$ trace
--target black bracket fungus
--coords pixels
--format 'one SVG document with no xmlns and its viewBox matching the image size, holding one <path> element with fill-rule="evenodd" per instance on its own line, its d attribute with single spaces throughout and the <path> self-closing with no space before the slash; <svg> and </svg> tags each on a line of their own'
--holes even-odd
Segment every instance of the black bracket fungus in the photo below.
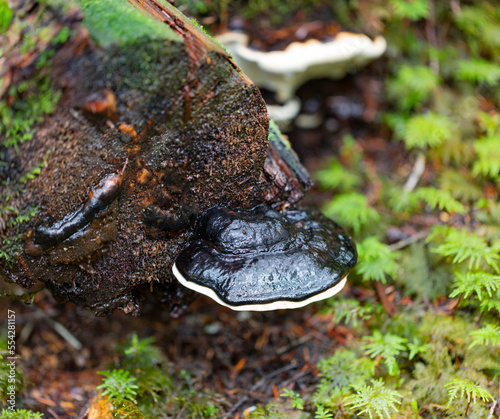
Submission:
<svg viewBox="0 0 500 419">
<path fill-rule="evenodd" d="M 200 217 L 195 232 L 195 237 L 191 244 L 179 254 L 172 269 L 178 281 L 186 287 L 206 295 L 223 305 L 237 311 L 263 311 L 301 307 L 313 302 L 328 298 L 340 291 L 345 284 L 348 271 L 354 266 L 357 260 L 356 248 L 349 236 L 335 223 L 315 210 L 288 210 L 278 212 L 260 204 L 250 210 L 232 210 L 221 207 L 212 207 Z"/>
</svg>

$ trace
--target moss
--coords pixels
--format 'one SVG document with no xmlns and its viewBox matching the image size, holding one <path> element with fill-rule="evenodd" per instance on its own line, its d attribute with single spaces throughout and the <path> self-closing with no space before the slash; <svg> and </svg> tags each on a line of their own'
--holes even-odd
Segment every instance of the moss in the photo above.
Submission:
<svg viewBox="0 0 500 419">
<path fill-rule="evenodd" d="M 49 77 L 40 75 L 34 77 L 32 80 L 23 82 L 16 86 L 12 86 L 9 92 L 9 100 L 4 100 L 0 102 L 0 134 L 4 135 L 0 145 L 5 147 L 14 146 L 20 142 L 28 140 L 32 138 L 34 133 L 33 125 L 43 121 L 44 115 L 52 113 L 60 97 L 60 92 L 53 91 Z"/>
<path fill-rule="evenodd" d="M 124 51 L 116 47 L 116 53 L 110 52 L 106 58 L 108 70 L 107 74 L 110 79 L 119 74 L 121 78 L 119 82 L 119 88 L 129 88 L 141 90 L 145 93 L 154 94 L 159 91 L 161 87 L 169 83 L 174 79 L 173 74 L 175 70 L 172 63 L 179 63 L 183 57 L 179 55 L 179 49 L 159 42 L 149 42 L 140 48 Z M 175 88 L 180 89 L 182 86 L 182 77 L 178 77 L 179 81 Z"/>
<path fill-rule="evenodd" d="M 8 237 L 2 237 L 0 234 L 0 264 L 8 267 L 14 262 L 22 251 L 21 240 L 23 234 L 19 233 L 19 228 L 21 224 L 30 221 L 36 214 L 39 208 L 35 207 L 29 207 L 26 211 L 21 211 L 7 204 L 8 203 L 10 196 L 9 196 L 4 200 L 2 195 L 2 203 L 0 206 L 0 213 L 8 217 L 4 225 L 8 228 L 14 228 L 16 233 Z"/>
<path fill-rule="evenodd" d="M 0 0 L 0 34 L 6 31 L 10 25 L 11 20 L 12 18 L 12 11 L 9 7 L 7 1 L 3 0 Z"/>
<path fill-rule="evenodd" d="M 146 38 L 149 40 L 168 40 L 179 41 L 181 40 L 168 25 L 143 14 L 132 5 L 124 1 L 102 0 L 78 0 L 85 14 L 83 23 L 87 28 L 93 38 L 99 45 L 104 47 L 112 45 L 124 46 L 137 44 L 141 42 L 141 38 Z"/>
<path fill-rule="evenodd" d="M 43 415 L 42 413 L 36 413 L 28 410 L 22 409 L 17 409 L 14 411 L 12 411 L 5 409 L 0 412 L 0 419 L 42 419 Z"/>
<path fill-rule="evenodd" d="M 60 30 L 53 26 L 51 16 L 62 12 L 56 8 L 57 0 L 41 1 L 34 23 L 29 24 L 21 17 L 22 12 L 15 16 L 9 30 L 19 35 L 23 42 L 9 53 L 14 57 L 18 52 L 29 55 L 37 54 L 36 60 L 30 69 L 31 73 L 9 88 L 0 104 L 0 165 L 6 166 L 5 161 L 11 147 L 18 153 L 20 143 L 33 139 L 36 129 L 36 125 L 44 121 L 46 115 L 53 113 L 59 100 L 61 93 L 53 88 L 51 77 L 52 59 L 58 46 L 68 40 L 72 32 L 67 26 Z M 26 173 L 8 172 L 2 183 L 0 193 L 0 265 L 8 267 L 14 263 L 22 249 L 20 240 L 22 236 L 21 229 L 22 224 L 30 221 L 37 211 L 35 207 L 20 208 L 15 202 L 24 192 L 26 182 L 38 175 L 44 162 L 41 162 Z M 0 4 L 0 16 L 2 12 Z"/>
</svg>

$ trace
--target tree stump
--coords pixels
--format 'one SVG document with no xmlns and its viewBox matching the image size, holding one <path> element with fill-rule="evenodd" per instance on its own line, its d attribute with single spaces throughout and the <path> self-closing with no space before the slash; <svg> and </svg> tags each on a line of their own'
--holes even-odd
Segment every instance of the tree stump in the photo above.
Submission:
<svg viewBox="0 0 500 419">
<path fill-rule="evenodd" d="M 102 316 L 120 308 L 129 314 L 139 314 L 142 294 L 152 289 L 172 312 L 190 301 L 186 291 L 178 286 L 170 270 L 176 256 L 188 242 L 198 215 L 210 207 L 249 208 L 264 202 L 278 209 L 298 202 L 310 182 L 294 155 L 275 134 L 269 148 L 269 128 L 266 107 L 256 86 L 239 70 L 225 51 L 166 1 L 81 0 L 76 4 L 56 0 L 16 1 L 0 23 L 2 56 L 0 72 L 0 140 L 0 213 L 0 276 L 3 281 L 16 283 L 30 290 L 42 281 L 56 297 L 68 299 Z"/>
</svg>

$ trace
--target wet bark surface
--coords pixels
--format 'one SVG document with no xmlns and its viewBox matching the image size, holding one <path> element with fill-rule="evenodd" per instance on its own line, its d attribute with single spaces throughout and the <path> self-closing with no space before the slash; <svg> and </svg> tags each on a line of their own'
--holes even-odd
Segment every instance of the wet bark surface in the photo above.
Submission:
<svg viewBox="0 0 500 419">
<path fill-rule="evenodd" d="M 70 36 L 63 44 L 39 43 L 30 64 L 11 39 L 2 75 L 10 86 L 34 77 L 40 57 L 49 49 L 54 53 L 47 73 L 54 89 L 61 95 L 54 112 L 36 124 L 33 139 L 8 147 L 3 138 L 0 150 L 5 163 L 0 174 L 3 184 L 2 199 L 9 197 L 10 205 L 20 211 L 36 206 L 36 215 L 27 221 L 13 225 L 4 219 L 3 238 L 19 240 L 19 247 L 12 260 L 0 262 L 0 276 L 28 288 L 41 281 L 58 297 L 69 300 L 102 316 L 118 308 L 133 315 L 140 312 L 142 293 L 153 291 L 173 313 L 189 301 L 189 294 L 178 288 L 171 272 L 173 261 L 189 240 L 197 215 L 215 205 L 237 208 L 248 208 L 265 201 L 276 208 L 298 201 L 305 185 L 299 181 L 279 195 L 275 190 L 280 169 L 263 171 L 268 151 L 268 119 L 265 105 L 257 88 L 236 69 L 226 54 L 198 32 L 182 23 L 179 16 L 153 2 L 146 2 L 141 12 L 161 21 L 180 35 L 180 40 L 159 40 L 145 36 L 125 45 L 107 44 L 99 47 L 99 39 L 93 39 L 82 23 L 83 12 L 73 9 L 61 13 L 48 7 L 41 11 L 38 2 L 19 2 L 16 13 L 26 19 L 43 11 L 42 28 L 50 28 L 53 38 L 66 26 L 70 28 Z M 28 179 L 19 194 L 19 180 L 38 165 L 41 173 Z M 9 101 L 9 91 L 2 85 L 3 99 Z M 276 157 L 275 168 L 286 164 Z"/>
</svg>

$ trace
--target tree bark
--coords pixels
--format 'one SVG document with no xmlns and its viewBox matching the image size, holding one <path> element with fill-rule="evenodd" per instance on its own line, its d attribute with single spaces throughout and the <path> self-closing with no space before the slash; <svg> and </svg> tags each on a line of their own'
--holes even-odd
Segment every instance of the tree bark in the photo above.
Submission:
<svg viewBox="0 0 500 419">
<path fill-rule="evenodd" d="M 238 69 L 226 52 L 168 3 L 157 0 L 136 1 L 82 0 L 76 5 L 57 1 L 30 1 L 12 4 L 13 17 L 0 42 L 3 53 L 0 72 L 1 145 L 0 150 L 1 211 L 0 228 L 0 278 L 30 289 L 42 281 L 56 297 L 66 298 L 103 316 L 118 308 L 132 314 L 139 314 L 143 293 L 153 290 L 172 312 L 188 303 L 189 294 L 178 286 L 171 272 L 173 262 L 190 237 L 198 214 L 215 205 L 246 209 L 263 202 L 277 208 L 296 204 L 310 183 L 290 150 L 283 158 L 281 138 L 268 142 L 268 119 L 265 105 L 256 86 Z"/>
</svg>

